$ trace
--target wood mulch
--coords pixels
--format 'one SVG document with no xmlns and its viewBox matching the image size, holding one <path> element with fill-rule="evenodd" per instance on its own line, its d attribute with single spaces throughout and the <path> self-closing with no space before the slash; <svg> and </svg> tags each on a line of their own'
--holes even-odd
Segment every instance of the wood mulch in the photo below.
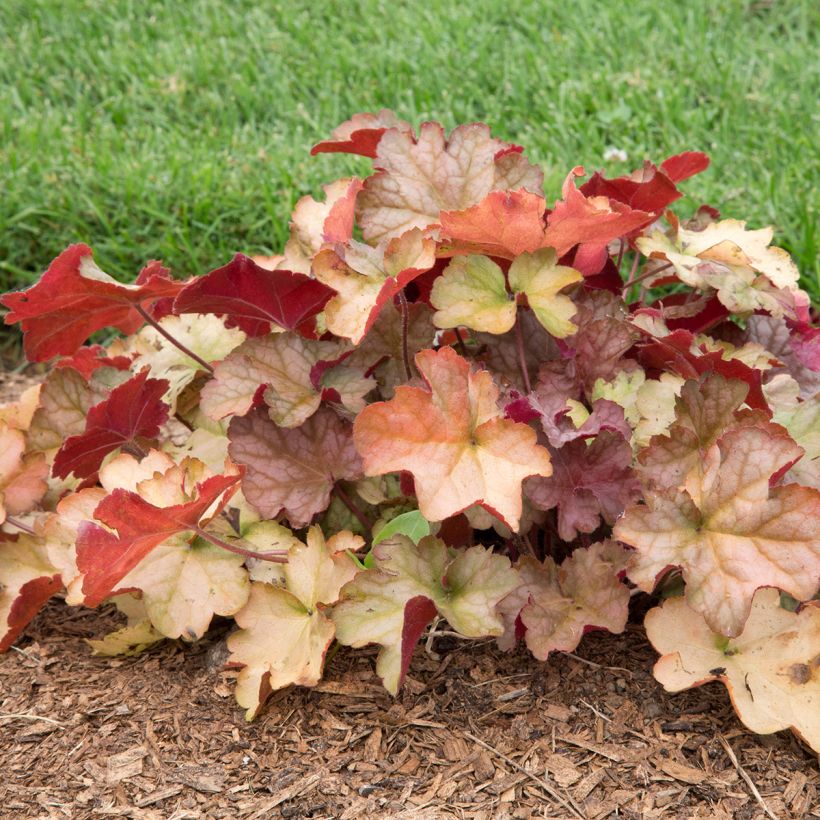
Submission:
<svg viewBox="0 0 820 820">
<path fill-rule="evenodd" d="M 375 651 L 341 649 L 333 658 L 319 687 L 276 692 L 259 718 L 249 725 L 233 699 L 233 672 L 224 672 L 226 621 L 195 645 L 168 641 L 137 657 L 113 660 L 94 657 L 83 639 L 101 636 L 121 624 L 112 609 L 70 608 L 55 600 L 37 617 L 13 650 L 0 658 L 0 818 L 238 818 L 530 818 L 792 818 L 820 817 L 820 768 L 816 757 L 788 732 L 760 737 L 748 732 L 734 716 L 725 689 L 716 683 L 674 696 L 666 694 L 650 675 L 655 654 L 637 625 L 620 636 L 590 633 L 576 655 L 557 654 L 541 664 L 522 649 L 508 656 L 491 641 L 463 641 L 443 636 L 417 649 L 406 685 L 395 700 L 384 691 L 374 671 Z M 0 373 L 0 402 L 14 399 L 31 380 Z"/>
<path fill-rule="evenodd" d="M 819 818 L 820 771 L 815 757 L 787 732 L 761 737 L 746 731 L 734 716 L 723 686 L 714 684 L 674 696 L 666 695 L 650 676 L 655 655 L 636 626 L 623 635 L 589 634 L 575 656 L 560 654 L 541 664 L 522 650 L 507 656 L 492 643 L 436 638 L 430 650 L 419 646 L 406 684 L 396 700 L 384 692 L 374 671 L 374 651 L 342 649 L 329 664 L 325 680 L 315 689 L 289 689 L 274 694 L 260 718 L 248 725 L 233 699 L 233 672 L 223 672 L 225 622 L 195 646 L 169 641 L 138 657 L 113 660 L 93 656 L 83 639 L 99 636 L 119 624 L 113 611 L 70 608 L 55 600 L 38 617 L 16 649 L 0 658 L 0 723 L 2 727 L 0 816 L 56 818 L 388 818 L 654 818 Z"/>
</svg>

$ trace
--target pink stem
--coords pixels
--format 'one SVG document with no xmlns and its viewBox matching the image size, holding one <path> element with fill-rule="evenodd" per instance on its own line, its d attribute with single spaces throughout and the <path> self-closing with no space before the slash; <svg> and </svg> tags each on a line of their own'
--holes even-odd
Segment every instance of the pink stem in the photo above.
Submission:
<svg viewBox="0 0 820 820">
<path fill-rule="evenodd" d="M 139 304 L 135 304 L 134 307 L 147 323 L 151 325 L 158 333 L 187 356 L 191 358 L 209 373 L 213 373 L 213 367 L 207 362 L 174 337 L 167 331 Z"/>
</svg>

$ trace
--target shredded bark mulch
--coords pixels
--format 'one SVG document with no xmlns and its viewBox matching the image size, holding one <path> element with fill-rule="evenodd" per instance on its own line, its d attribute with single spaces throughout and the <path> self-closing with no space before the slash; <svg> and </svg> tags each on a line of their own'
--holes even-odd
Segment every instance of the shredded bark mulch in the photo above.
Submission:
<svg viewBox="0 0 820 820">
<path fill-rule="evenodd" d="M 3 782 L 0 786 L 1 817 L 84 818 L 439 818 L 699 818 L 819 818 L 820 771 L 815 757 L 788 732 L 761 737 L 746 731 L 734 716 L 723 686 L 714 684 L 674 696 L 666 695 L 650 676 L 655 654 L 636 626 L 620 636 L 588 634 L 577 655 L 558 654 L 541 664 L 522 650 L 508 656 L 489 642 L 462 641 L 444 635 L 417 649 L 406 685 L 394 700 L 381 687 L 374 670 L 374 652 L 341 650 L 329 663 L 325 679 L 317 688 L 275 692 L 261 716 L 249 725 L 233 699 L 233 672 L 223 671 L 225 622 L 195 646 L 169 641 L 137 657 L 112 660 L 93 656 L 83 638 L 97 637 L 120 624 L 113 611 L 70 608 L 55 600 L 38 617 L 16 649 L 0 659 Z"/>
</svg>

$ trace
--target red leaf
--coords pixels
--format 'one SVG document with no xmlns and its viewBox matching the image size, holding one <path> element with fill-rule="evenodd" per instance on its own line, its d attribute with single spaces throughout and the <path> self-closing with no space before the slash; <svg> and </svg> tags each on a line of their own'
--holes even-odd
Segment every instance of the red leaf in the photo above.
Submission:
<svg viewBox="0 0 820 820">
<path fill-rule="evenodd" d="M 584 170 L 579 165 L 568 175 L 562 188 L 563 200 L 557 202 L 554 209 L 547 219 L 548 225 L 544 238 L 544 245 L 554 247 L 560 257 L 577 244 L 600 246 L 649 224 L 653 221 L 653 214 L 640 210 L 633 210 L 621 202 L 609 200 L 602 197 L 586 197 L 575 185 L 574 176 L 583 176 Z"/>
<path fill-rule="evenodd" d="M 268 334 L 272 323 L 297 332 L 309 338 L 316 338 L 315 317 L 334 294 L 333 290 L 306 275 L 284 270 L 265 270 L 248 257 L 240 253 L 228 264 L 194 280 L 181 291 L 174 304 L 175 314 L 192 313 L 226 315 L 228 327 L 239 327 L 252 337 Z"/>
<path fill-rule="evenodd" d="M 701 374 L 715 372 L 727 378 L 741 380 L 750 387 L 746 402 L 751 408 L 762 411 L 771 419 L 771 411 L 762 391 L 762 372 L 736 359 L 725 360 L 719 351 L 706 351 L 701 348 L 699 353 L 693 352 L 694 335 L 686 330 L 677 330 L 664 337 L 655 337 L 649 342 L 640 346 L 640 357 L 645 364 L 660 370 L 670 370 L 687 379 L 697 379 Z"/>
<path fill-rule="evenodd" d="M 575 439 L 559 449 L 550 448 L 554 471 L 552 477 L 528 479 L 525 487 L 528 496 L 538 508 L 547 510 L 558 506 L 558 533 L 562 540 L 570 542 L 577 537 L 578 532 L 592 533 L 600 526 L 600 516 L 609 524 L 613 524 L 626 507 L 640 497 L 640 486 L 631 468 L 632 454 L 630 445 L 619 433 L 603 431 L 589 445 L 581 439 Z"/>
<path fill-rule="evenodd" d="M 668 205 L 680 198 L 681 194 L 673 182 L 666 174 L 662 173 L 651 163 L 647 162 L 642 169 L 629 176 L 623 176 L 613 179 L 607 179 L 598 171 L 580 189 L 585 196 L 605 196 L 634 208 L 658 214 L 662 212 Z"/>
<path fill-rule="evenodd" d="M 709 164 L 709 159 L 705 154 L 698 152 L 685 152 L 665 160 L 659 170 L 653 163 L 645 162 L 643 167 L 629 175 L 607 180 L 601 173 L 596 173 L 580 189 L 585 196 L 605 196 L 639 210 L 659 214 L 669 205 L 682 196 L 674 184 L 706 169 Z"/>
<path fill-rule="evenodd" d="M 804 322 L 796 322 L 787 320 L 787 325 L 790 331 L 790 347 L 797 360 L 807 369 L 815 372 L 820 371 L 820 329 Z"/>
<path fill-rule="evenodd" d="M 702 309 L 693 315 L 674 318 L 670 310 L 663 310 L 662 314 L 670 330 L 684 329 L 696 333 L 704 333 L 729 316 L 729 312 L 716 296 L 712 296 L 705 303 Z M 656 303 L 659 307 L 666 309 L 686 305 L 686 300 L 690 298 L 690 293 L 668 294 Z"/>
<path fill-rule="evenodd" d="M 36 578 L 26 583 L 20 588 L 7 617 L 7 630 L 0 644 L 0 653 L 8 650 L 22 631 L 51 597 L 62 588 L 61 576 L 58 574 Z"/>
<path fill-rule="evenodd" d="M 106 327 L 113 327 L 127 334 L 134 333 L 145 321 L 134 306 L 147 307 L 156 300 L 174 296 L 184 287 L 183 283 L 172 280 L 158 262 L 149 263 L 133 285 L 120 284 L 94 265 L 91 248 L 83 244 L 75 244 L 68 248 L 55 259 L 37 283 L 24 291 L 5 294 L 0 300 L 10 311 L 5 318 L 6 324 L 21 323 L 26 354 L 31 361 L 45 361 L 56 355 L 71 355 L 94 332 Z"/>
<path fill-rule="evenodd" d="M 378 114 L 366 113 L 354 115 L 351 119 L 334 129 L 331 139 L 320 142 L 312 148 L 311 155 L 322 153 L 348 153 L 373 158 L 377 156 L 378 145 L 386 130 L 393 128 L 412 134 L 412 129 L 409 123 L 398 119 L 392 111 L 383 108 Z"/>
<path fill-rule="evenodd" d="M 93 607 L 98 605 L 116 589 L 119 582 L 150 552 L 169 537 L 198 525 L 202 517 L 221 494 L 225 493 L 220 504 L 220 510 L 236 489 L 240 475 L 217 475 L 196 484 L 197 497 L 193 501 L 168 507 L 156 507 L 133 492 L 118 488 L 101 501 L 94 513 L 94 518 L 118 531 L 116 535 L 92 522 L 84 522 L 79 526 L 77 542 L 77 565 L 84 578 L 82 587 L 86 605 Z"/>
<path fill-rule="evenodd" d="M 425 629 L 437 614 L 436 606 L 430 599 L 423 596 L 417 596 L 407 601 L 405 605 L 401 649 L 401 669 L 397 687 L 402 685 L 411 662 L 414 649 Z"/>
<path fill-rule="evenodd" d="M 106 455 L 119 447 L 141 438 L 153 439 L 159 434 L 160 426 L 168 419 L 169 407 L 161 399 L 169 387 L 169 381 L 162 379 L 148 379 L 148 368 L 113 390 L 107 399 L 93 406 L 88 413 L 85 430 L 82 434 L 68 437 L 56 455 L 52 471 L 54 476 L 64 478 L 73 472 L 76 477 L 85 478 L 94 474 L 100 467 Z"/>
<path fill-rule="evenodd" d="M 708 155 L 702 152 L 692 151 L 687 151 L 677 155 L 670 157 L 661 164 L 661 171 L 665 173 L 673 182 L 677 183 L 706 170 L 711 162 Z"/>
<path fill-rule="evenodd" d="M 106 349 L 102 345 L 81 346 L 72 356 L 63 358 L 54 363 L 56 368 L 70 368 L 81 374 L 87 382 L 90 378 L 94 371 L 103 367 L 112 367 L 118 370 L 128 370 L 132 363 L 131 359 L 127 356 L 122 355 L 108 358 Z"/>
</svg>

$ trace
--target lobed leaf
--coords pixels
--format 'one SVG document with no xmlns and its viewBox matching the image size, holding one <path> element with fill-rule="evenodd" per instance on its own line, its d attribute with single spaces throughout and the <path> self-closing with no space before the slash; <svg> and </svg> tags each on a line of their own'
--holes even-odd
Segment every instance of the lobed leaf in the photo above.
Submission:
<svg viewBox="0 0 820 820">
<path fill-rule="evenodd" d="M 345 246 L 321 251 L 314 260 L 313 271 L 316 278 L 338 293 L 325 306 L 325 319 L 328 330 L 338 336 L 349 339 L 355 344 L 359 344 L 373 325 L 384 306 L 409 283 L 435 264 L 435 243 L 417 230 L 411 230 L 391 240 L 374 247 L 353 240 Z"/>
<path fill-rule="evenodd" d="M 421 125 L 417 139 L 405 131 L 390 128 L 381 135 L 374 163 L 379 171 L 365 181 L 364 188 L 358 198 L 357 213 L 365 241 L 372 244 L 400 235 L 414 228 L 426 228 L 437 223 L 441 210 L 460 210 L 479 203 L 491 190 L 519 188 L 539 192 L 543 181 L 543 174 L 516 152 L 504 153 L 508 145 L 492 138 L 486 124 L 459 125 L 446 139 L 441 124 L 428 122 Z"/>
<path fill-rule="evenodd" d="M 354 424 L 354 441 L 363 461 L 365 475 L 378 475 L 403 470 L 413 473 L 420 511 L 429 521 L 440 521 L 478 503 L 516 530 L 522 512 L 521 483 L 528 475 L 551 475 L 549 456 L 536 442 L 535 432 L 527 426 L 503 418 L 497 407 L 498 390 L 487 371 L 472 372 L 468 362 L 447 347 L 437 351 L 421 351 L 414 360 L 428 388 L 400 386 L 390 401 L 371 404 L 358 415 Z"/>
<path fill-rule="evenodd" d="M 648 637 L 661 656 L 653 671 L 656 678 L 669 692 L 677 692 L 718 679 L 727 687 L 735 710 L 743 723 L 753 731 L 765 734 L 789 728 L 820 754 L 820 607 L 815 603 L 806 605 L 798 612 L 791 612 L 780 607 L 780 595 L 776 589 L 761 589 L 755 594 L 743 632 L 728 640 L 723 635 L 712 631 L 705 620 L 681 598 L 672 598 L 647 613 L 645 623 Z"/>
<path fill-rule="evenodd" d="M 56 455 L 52 471 L 55 476 L 64 478 L 72 473 L 79 478 L 87 478 L 97 471 L 108 454 L 121 447 L 137 443 L 141 439 L 155 439 L 159 433 L 160 427 L 168 418 L 170 408 L 162 400 L 170 384 L 164 379 L 149 379 L 147 368 L 112 391 L 109 396 L 88 410 L 84 431 L 65 440 Z"/>
<path fill-rule="evenodd" d="M 316 338 L 316 317 L 334 293 L 323 284 L 302 274 L 284 270 L 266 270 L 242 254 L 237 254 L 230 263 L 192 281 L 176 297 L 173 308 L 175 313 L 217 314 L 226 317 L 228 327 L 238 327 L 249 336 L 263 336 L 270 332 L 272 326 L 292 330 L 309 338 Z"/>
<path fill-rule="evenodd" d="M 22 631 L 51 597 L 62 588 L 59 571 L 50 561 L 44 544 L 40 539 L 23 534 L 13 539 L 0 534 L 0 633 L 0 652 L 8 650 Z"/>
<path fill-rule="evenodd" d="M 522 558 L 518 566 L 522 578 L 526 602 L 518 615 L 525 630 L 526 645 L 537 659 L 545 661 L 552 651 L 570 652 L 575 650 L 586 632 L 597 629 L 603 629 L 619 635 L 624 629 L 627 621 L 630 596 L 629 589 L 618 579 L 627 564 L 628 553 L 612 541 L 594 543 L 588 548 L 576 549 L 558 568 L 549 557 L 543 564 L 529 557 Z"/>
<path fill-rule="evenodd" d="M 76 549 L 78 570 L 83 574 L 82 589 L 87 606 L 96 606 L 122 586 L 123 579 L 150 553 L 168 539 L 198 527 L 219 511 L 236 488 L 239 475 L 219 475 L 195 481 L 202 476 L 201 465 L 189 460 L 137 488 L 149 497 L 149 501 L 132 491 L 116 489 L 100 502 L 94 512 L 95 519 L 111 529 L 116 530 L 116 534 L 92 522 L 85 522 L 79 525 Z M 196 483 L 191 487 L 192 476 Z"/>
<path fill-rule="evenodd" d="M 732 429 L 722 435 L 707 455 L 706 469 L 688 482 L 693 492 L 675 490 L 645 492 L 646 505 L 630 507 L 613 528 L 615 537 L 637 548 L 628 575 L 644 591 L 652 591 L 658 578 L 670 567 L 680 567 L 686 584 L 686 598 L 690 606 L 702 615 L 713 630 L 727 636 L 739 636 L 749 613 L 755 591 L 764 586 L 778 587 L 799 600 L 809 600 L 820 588 L 820 532 L 816 526 L 820 512 L 820 491 L 792 484 L 770 487 L 770 480 L 784 471 L 802 455 L 802 451 L 778 425 L 762 424 Z"/>
<path fill-rule="evenodd" d="M 10 311 L 5 317 L 6 324 L 20 323 L 24 336 L 25 352 L 30 361 L 46 361 L 57 355 L 72 355 L 96 331 L 109 326 L 128 334 L 135 332 L 146 321 L 136 307 L 147 310 L 155 301 L 175 297 L 185 285 L 170 278 L 166 269 L 158 262 L 150 262 L 141 272 L 134 285 L 121 284 L 98 268 L 94 262 L 91 249 L 85 244 L 75 244 L 63 251 L 51 264 L 39 281 L 24 291 L 5 294 L 0 301 Z"/>
<path fill-rule="evenodd" d="M 362 465 L 353 443 L 350 428 L 331 410 L 322 408 L 298 428 L 279 428 L 259 409 L 242 418 L 233 418 L 229 428 L 229 452 L 232 459 L 246 468 L 242 483 L 243 494 L 260 514 L 267 518 L 274 518 L 283 512 L 293 526 L 305 526 L 316 515 L 327 508 L 334 485 L 338 480 L 354 480 L 362 477 Z"/>
<path fill-rule="evenodd" d="M 306 544 L 296 543 L 291 546 L 282 572 L 283 587 L 262 583 L 252 584 L 248 602 L 234 618 L 241 629 L 229 637 L 230 663 L 242 667 L 238 677 L 236 695 L 238 703 L 246 709 L 247 720 L 253 719 L 271 691 L 293 684 L 312 686 L 320 680 L 326 652 L 335 634 L 334 624 L 324 614 L 323 607 L 335 603 L 342 587 L 356 575 L 358 570 L 348 551 L 363 546 L 363 540 L 344 531 L 326 541 L 319 527 L 313 526 L 308 532 Z"/>
<path fill-rule="evenodd" d="M 501 634 L 503 628 L 500 616 L 495 611 L 496 605 L 519 584 L 518 577 L 507 558 L 480 547 L 459 551 L 448 549 L 442 541 L 432 536 L 423 537 L 417 545 L 406 536 L 396 535 L 374 547 L 375 566 L 359 575 L 343 588 L 340 602 L 334 609 L 332 615 L 339 643 L 356 647 L 372 643 L 381 643 L 376 669 L 390 693 L 396 695 L 407 672 L 414 647 L 424 629 L 438 611 L 457 632 L 469 637 Z"/>
</svg>

